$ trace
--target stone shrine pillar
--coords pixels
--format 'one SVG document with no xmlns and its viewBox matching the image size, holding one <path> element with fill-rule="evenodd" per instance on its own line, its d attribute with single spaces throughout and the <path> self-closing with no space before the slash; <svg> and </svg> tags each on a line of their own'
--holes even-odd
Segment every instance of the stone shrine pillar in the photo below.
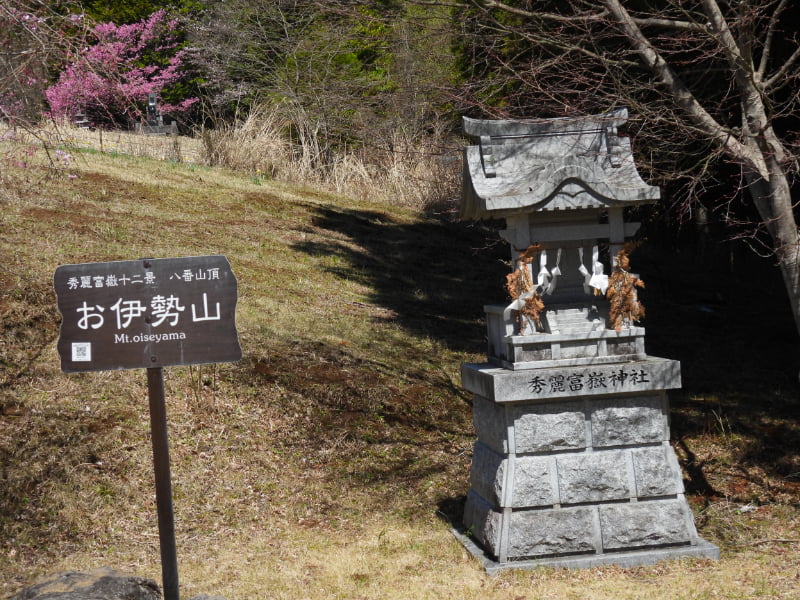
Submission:
<svg viewBox="0 0 800 600">
<path fill-rule="evenodd" d="M 633 163 L 629 139 L 618 136 L 617 129 L 627 121 L 626 109 L 583 119 L 555 119 L 540 121 L 496 121 L 464 119 L 466 133 L 479 143 L 465 148 L 462 219 L 503 218 L 507 227 L 501 234 L 511 246 L 512 259 L 528 283 L 527 292 L 505 306 L 487 306 L 488 362 L 462 365 L 462 384 L 474 397 L 474 422 L 477 434 L 464 517 L 464 544 L 483 560 L 488 572 L 507 567 L 559 566 L 588 567 L 602 564 L 637 565 L 680 556 L 719 558 L 719 549 L 699 538 L 686 500 L 678 460 L 670 445 L 667 390 L 681 387 L 679 362 L 646 355 L 643 330 L 629 314 L 608 328 L 609 304 L 605 296 L 612 261 L 639 224 L 624 221 L 624 208 L 657 201 L 660 191 L 642 181 Z M 531 296 L 543 302 L 544 308 L 533 318 L 523 310 Z"/>
</svg>

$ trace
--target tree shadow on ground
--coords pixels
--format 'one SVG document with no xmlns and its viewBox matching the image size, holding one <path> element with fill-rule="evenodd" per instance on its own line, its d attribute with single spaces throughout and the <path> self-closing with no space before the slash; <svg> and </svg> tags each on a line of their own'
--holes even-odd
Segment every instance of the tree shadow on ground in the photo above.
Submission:
<svg viewBox="0 0 800 600">
<path fill-rule="evenodd" d="M 321 476 L 334 489 L 346 481 L 350 487 L 369 491 L 369 502 L 386 510 L 390 507 L 405 511 L 410 506 L 418 506 L 434 488 L 450 487 L 457 491 L 469 468 L 467 453 L 472 444 L 471 417 L 466 395 L 446 372 L 422 370 L 406 373 L 390 369 L 369 357 L 357 356 L 347 347 L 324 341 L 308 342 L 298 340 L 283 346 L 270 346 L 268 355 L 245 357 L 237 370 L 243 384 L 254 385 L 255 389 L 271 389 L 275 383 L 282 392 L 268 400 L 256 396 L 253 402 L 285 402 L 285 408 L 281 408 L 282 433 L 272 438 L 272 444 L 284 446 L 287 454 L 301 453 L 310 464 L 325 464 L 325 474 Z"/>
<path fill-rule="evenodd" d="M 789 304 L 778 269 L 768 260 L 728 245 L 721 245 L 714 251 L 699 253 L 689 250 L 667 252 L 654 246 L 644 246 L 632 264 L 648 285 L 642 295 L 647 307 L 647 354 L 681 360 L 682 388 L 671 392 L 671 434 L 688 479 L 686 491 L 709 498 L 725 497 L 737 502 L 800 502 L 800 423 L 798 418 L 800 346 Z"/>
<path fill-rule="evenodd" d="M 394 313 L 398 322 L 415 335 L 428 336 L 444 343 L 451 349 L 470 352 L 481 352 L 485 347 L 484 304 L 491 301 L 503 301 L 503 283 L 507 268 L 501 261 L 507 259 L 505 246 L 496 243 L 497 236 L 478 225 L 429 220 L 420 222 L 400 223 L 381 212 L 346 210 L 334 207 L 320 207 L 313 218 L 309 239 L 297 244 L 296 248 L 311 255 L 332 255 L 340 259 L 326 270 L 344 280 L 356 280 L 372 290 L 371 302 Z"/>
<path fill-rule="evenodd" d="M 796 379 L 800 363 L 796 331 L 777 270 L 754 257 L 736 256 L 741 269 L 730 269 L 730 255 L 725 252 L 700 256 L 693 251 L 673 252 L 649 242 L 633 256 L 633 267 L 648 285 L 641 297 L 649 310 L 646 321 L 648 354 L 681 361 L 683 389 L 671 392 L 672 438 L 685 470 L 687 492 L 707 498 L 723 497 L 742 502 L 797 502 L 800 497 L 800 436 L 796 405 L 800 390 Z M 392 311 L 401 325 L 416 335 L 429 336 L 458 351 L 481 352 L 486 347 L 483 305 L 504 300 L 503 279 L 507 271 L 507 248 L 500 244 L 490 245 L 488 230 L 475 226 L 433 221 L 401 223 L 379 212 L 318 208 L 308 239 L 297 248 L 312 255 L 331 254 L 340 259 L 327 269 L 341 279 L 355 279 L 372 290 L 371 302 Z M 442 514 L 452 513 L 461 500 L 452 497 L 439 507 Z M 713 449 L 725 443 L 723 453 Z"/>
</svg>

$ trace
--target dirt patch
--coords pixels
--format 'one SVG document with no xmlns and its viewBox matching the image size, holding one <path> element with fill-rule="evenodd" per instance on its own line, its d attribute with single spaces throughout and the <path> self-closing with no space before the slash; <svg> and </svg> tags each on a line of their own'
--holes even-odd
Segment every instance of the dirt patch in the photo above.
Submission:
<svg viewBox="0 0 800 600">
<path fill-rule="evenodd" d="M 272 348 L 268 357 L 249 357 L 239 369 L 241 377 L 255 377 L 263 382 L 279 384 L 285 391 L 302 397 L 327 411 L 356 412 L 373 415 L 377 421 L 392 416 L 401 416 L 413 426 L 425 429 L 435 420 L 443 425 L 462 425 L 466 411 L 462 399 L 452 395 L 445 381 L 438 375 L 419 372 L 402 382 L 385 372 L 382 364 L 354 356 L 344 344 L 309 343 L 297 343 Z"/>
</svg>

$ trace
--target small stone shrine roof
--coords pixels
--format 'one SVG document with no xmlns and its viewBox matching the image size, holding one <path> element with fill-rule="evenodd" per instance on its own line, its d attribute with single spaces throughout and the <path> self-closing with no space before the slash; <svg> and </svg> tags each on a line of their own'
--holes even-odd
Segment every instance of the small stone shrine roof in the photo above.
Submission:
<svg viewBox="0 0 800 600">
<path fill-rule="evenodd" d="M 647 185 L 641 178 L 634 163 L 629 139 L 618 135 L 617 129 L 627 121 L 627 109 L 623 108 L 601 115 L 587 117 L 539 120 L 481 120 L 463 117 L 465 133 L 479 143 L 465 147 L 461 217 L 465 219 L 493 218 L 521 212 L 551 211 L 628 206 L 653 202 L 659 198 L 659 188 Z"/>
</svg>

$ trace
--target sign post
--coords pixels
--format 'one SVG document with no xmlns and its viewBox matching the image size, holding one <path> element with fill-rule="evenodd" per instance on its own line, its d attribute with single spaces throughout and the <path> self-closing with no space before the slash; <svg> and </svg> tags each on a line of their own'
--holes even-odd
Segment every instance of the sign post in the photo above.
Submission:
<svg viewBox="0 0 800 600">
<path fill-rule="evenodd" d="M 162 575 L 162 584 L 165 600 L 173 599 L 178 600 L 179 596 L 178 570 L 171 482 L 163 374 L 162 367 L 147 368 L 149 402 L 156 496 Z"/>
<path fill-rule="evenodd" d="M 93 371 L 146 368 L 147 375 L 164 599 L 179 600 L 179 589 L 163 374 L 163 367 L 238 361 L 242 356 L 235 324 L 238 283 L 225 256 L 199 256 L 193 257 L 93 263 L 58 266 L 54 276 L 54 285 L 62 318 L 58 347 L 62 370 L 67 373 Z"/>
</svg>

